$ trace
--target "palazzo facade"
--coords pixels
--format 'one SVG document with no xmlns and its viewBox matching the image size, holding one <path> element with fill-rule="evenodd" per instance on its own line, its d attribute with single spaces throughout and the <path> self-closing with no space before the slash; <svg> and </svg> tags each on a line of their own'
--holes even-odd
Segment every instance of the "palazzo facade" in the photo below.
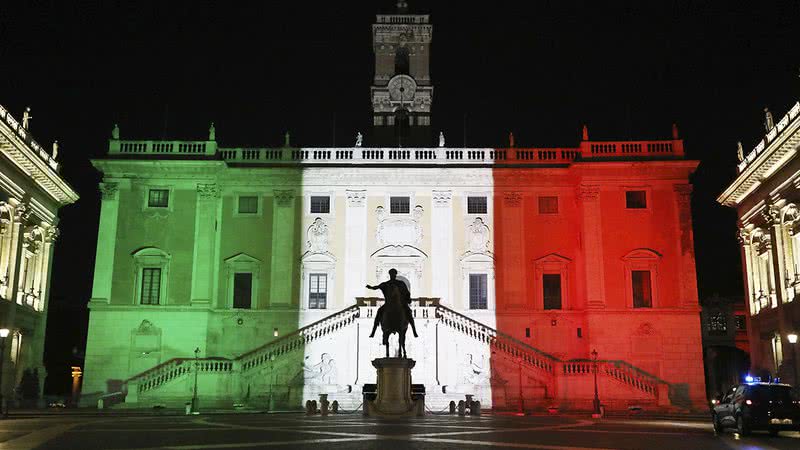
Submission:
<svg viewBox="0 0 800 450">
<path fill-rule="evenodd" d="M 46 374 L 43 364 L 43 355 L 50 277 L 55 239 L 58 235 L 58 209 L 77 200 L 78 196 L 59 174 L 59 164 L 52 153 L 47 152 L 33 139 L 28 128 L 28 118 L 18 122 L 4 107 L 0 106 L 0 227 L 0 328 L 9 329 L 9 335 L 4 338 L 2 357 L 2 393 L 5 401 L 15 398 L 12 394 L 20 382 L 24 371 L 28 370 L 39 378 L 39 387 L 43 387 Z"/>
<path fill-rule="evenodd" d="M 453 148 L 431 135 L 433 87 L 427 71 L 432 29 L 427 16 L 409 14 L 402 1 L 396 14 L 379 15 L 373 28 L 376 74 L 372 90 L 375 131 L 349 148 L 238 148 L 219 145 L 213 124 L 205 141 L 123 140 L 115 127 L 106 157 L 92 162 L 103 174 L 101 212 L 82 399 L 135 406 L 184 403 L 191 397 L 197 373 L 200 402 L 268 408 L 296 407 L 324 392 L 347 409 L 360 405 L 362 390 L 376 380 L 370 361 L 384 353 L 378 339 L 368 339 L 376 309 L 383 301 L 364 287 L 386 280 L 392 267 L 411 290 L 419 338 L 408 338 L 408 355 L 417 361 L 413 382 L 425 385 L 428 406 L 439 409 L 472 393 L 485 407 L 526 409 L 553 406 L 588 410 L 593 396 L 592 372 L 597 369 L 600 395 L 606 407 L 695 408 L 705 403 L 699 311 L 696 286 L 688 178 L 698 163 L 684 158 L 683 141 L 676 135 L 660 141 L 592 142 L 586 129 L 575 147 L 551 148 Z"/>
<path fill-rule="evenodd" d="M 778 378 L 796 385 L 800 382 L 800 365 L 798 361 L 798 336 L 800 329 L 800 233 L 800 161 L 795 155 L 800 142 L 800 105 L 798 101 L 778 122 L 774 121 L 771 112 L 766 115 L 766 134 L 752 150 L 746 154 L 739 148 L 738 176 L 718 198 L 719 203 L 736 209 L 739 222 L 739 230 L 748 318 L 747 322 L 752 374 L 765 378 Z"/>
</svg>

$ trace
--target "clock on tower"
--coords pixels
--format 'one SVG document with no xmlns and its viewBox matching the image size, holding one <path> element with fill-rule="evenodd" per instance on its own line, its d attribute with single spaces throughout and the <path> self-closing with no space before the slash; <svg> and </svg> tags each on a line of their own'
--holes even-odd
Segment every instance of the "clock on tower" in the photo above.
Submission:
<svg viewBox="0 0 800 450">
<path fill-rule="evenodd" d="M 431 145 L 425 140 L 430 138 L 431 110 L 433 90 L 429 69 L 429 58 L 432 35 L 432 27 L 427 14 L 409 14 L 407 2 L 401 0 L 397 5 L 396 13 L 390 14 L 379 14 L 373 27 L 373 49 L 375 57 L 375 73 L 371 92 L 374 132 L 379 141 L 387 141 L 401 145 Z"/>
</svg>

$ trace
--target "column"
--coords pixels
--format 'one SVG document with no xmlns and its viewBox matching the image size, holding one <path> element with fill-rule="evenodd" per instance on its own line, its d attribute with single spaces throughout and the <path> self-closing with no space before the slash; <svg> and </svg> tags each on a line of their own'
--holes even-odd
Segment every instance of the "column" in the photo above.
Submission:
<svg viewBox="0 0 800 450">
<path fill-rule="evenodd" d="M 785 278 L 786 270 L 784 239 L 781 227 L 781 218 L 780 209 L 774 205 L 769 205 L 761 212 L 764 218 L 771 238 L 770 269 L 771 280 L 775 288 L 774 292 L 776 304 L 782 304 L 787 301 L 786 284 Z"/>
<path fill-rule="evenodd" d="M 504 301 L 498 302 L 497 306 L 516 309 L 524 307 L 526 300 L 530 303 L 531 295 L 525 295 L 524 284 L 524 277 L 527 269 L 523 260 L 524 244 L 522 237 L 522 195 L 519 191 L 503 192 L 503 204 L 499 214 L 495 210 L 495 230 L 503 230 L 497 234 L 496 240 L 502 240 L 502 256 L 498 260 L 503 279 L 502 293 Z"/>
<path fill-rule="evenodd" d="M 109 303 L 111 298 L 115 250 L 119 204 L 118 183 L 108 183 L 100 183 L 100 189 L 102 197 L 98 235 L 91 302 Z"/>
<path fill-rule="evenodd" d="M 9 276 L 8 270 L 11 240 L 10 237 L 13 221 L 13 206 L 7 202 L 0 201 L 0 297 L 7 298 L 10 293 L 9 282 L 8 278 Z"/>
<path fill-rule="evenodd" d="M 679 306 L 683 308 L 699 308 L 696 278 L 696 272 L 691 211 L 691 195 L 693 187 L 691 184 L 677 184 L 673 186 L 677 206 L 679 230 L 680 235 L 679 244 L 680 266 L 679 279 L 680 293 Z"/>
<path fill-rule="evenodd" d="M 12 302 L 17 302 L 19 290 L 21 268 L 24 263 L 23 255 L 24 228 L 32 211 L 27 203 L 21 202 L 15 206 L 11 235 L 11 251 L 9 257 L 9 282 L 10 290 L 8 299 Z M 9 313 L 9 324 L 13 324 L 14 320 L 15 308 L 11 307 Z"/>
<path fill-rule="evenodd" d="M 197 184 L 196 211 L 193 266 L 192 271 L 191 305 L 196 306 L 211 306 L 213 280 L 218 275 L 214 273 L 215 259 L 216 218 L 219 189 L 217 184 Z"/>
<path fill-rule="evenodd" d="M 758 312 L 756 283 L 758 279 L 757 271 L 758 267 L 754 264 L 753 257 L 751 233 L 744 228 L 740 226 L 738 237 L 742 253 L 742 263 L 744 278 L 745 298 L 748 304 L 750 317 L 753 317 Z M 747 334 L 750 348 L 751 360 L 754 364 L 761 359 L 760 337 L 755 335 L 752 331 L 751 320 L 747 320 L 748 326 Z"/>
<path fill-rule="evenodd" d="M 366 257 L 367 219 L 366 199 L 367 195 L 366 190 L 346 190 L 345 233 L 345 253 L 344 262 L 345 266 L 344 285 L 344 301 L 339 304 L 343 306 L 355 304 L 355 297 L 364 296 L 366 282 Z"/>
<path fill-rule="evenodd" d="M 432 191 L 432 198 L 433 207 L 431 214 L 431 237 L 432 247 L 431 251 L 432 285 L 432 296 L 440 298 L 443 305 L 454 306 L 453 297 L 453 226 L 452 191 L 447 191 Z"/>
<path fill-rule="evenodd" d="M 270 306 L 290 306 L 293 302 L 292 294 L 293 290 L 295 257 L 295 241 L 298 235 L 295 214 L 295 194 L 293 190 L 274 190 L 273 203 L 270 296 Z"/>
<path fill-rule="evenodd" d="M 588 309 L 596 309 L 605 308 L 604 271 L 602 237 L 601 208 L 599 200 L 600 186 L 580 184 L 577 195 L 580 201 L 583 220 L 582 227 L 584 262 L 587 306 Z"/>
</svg>

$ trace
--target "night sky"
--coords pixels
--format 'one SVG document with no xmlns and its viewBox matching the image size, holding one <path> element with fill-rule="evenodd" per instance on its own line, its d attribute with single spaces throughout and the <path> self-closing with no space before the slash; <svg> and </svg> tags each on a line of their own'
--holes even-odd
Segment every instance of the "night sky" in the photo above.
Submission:
<svg viewBox="0 0 800 450">
<path fill-rule="evenodd" d="M 337 145 L 351 146 L 357 130 L 367 130 L 371 124 L 369 86 L 372 80 L 371 26 L 378 10 L 393 11 L 394 0 L 375 1 L 263 2 L 233 6 L 233 2 L 177 1 L 147 3 L 128 1 L 66 2 L 60 1 L 6 2 L 0 10 L 0 102 L 20 120 L 24 107 L 32 106 L 31 132 L 46 149 L 57 138 L 63 175 L 81 196 L 79 203 L 63 208 L 52 278 L 47 350 L 48 393 L 69 390 L 68 365 L 84 351 L 98 221 L 100 178 L 88 159 L 104 157 L 112 125 L 119 122 L 122 139 L 205 139 L 210 120 L 215 122 L 218 142 L 225 146 L 279 146 L 288 129 L 296 146 L 331 146 L 335 133 Z M 410 0 L 411 11 L 429 12 L 434 25 L 431 70 L 434 86 L 433 129 L 444 131 L 449 146 L 462 145 L 465 113 L 468 146 L 505 146 L 507 133 L 513 130 L 518 146 L 578 146 L 581 125 L 586 122 L 592 139 L 669 139 L 671 123 L 677 122 L 689 156 L 702 162 L 694 177 L 693 211 L 700 296 L 742 296 L 739 253 L 735 237 L 735 212 L 716 204 L 715 198 L 734 177 L 738 139 L 748 152 L 763 135 L 763 107 L 768 106 L 778 121 L 800 95 L 800 5 L 797 1 L 769 2 L 697 1 L 573 2 L 569 1 L 467 2 Z"/>
</svg>

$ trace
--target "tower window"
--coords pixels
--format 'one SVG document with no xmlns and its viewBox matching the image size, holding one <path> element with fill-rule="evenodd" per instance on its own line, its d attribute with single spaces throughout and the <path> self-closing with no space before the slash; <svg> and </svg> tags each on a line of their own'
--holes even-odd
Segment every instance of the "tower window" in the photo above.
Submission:
<svg viewBox="0 0 800 450">
<path fill-rule="evenodd" d="M 403 74 L 408 75 L 410 67 L 410 56 L 408 47 L 404 46 L 397 47 L 395 54 L 395 74 Z"/>
</svg>

